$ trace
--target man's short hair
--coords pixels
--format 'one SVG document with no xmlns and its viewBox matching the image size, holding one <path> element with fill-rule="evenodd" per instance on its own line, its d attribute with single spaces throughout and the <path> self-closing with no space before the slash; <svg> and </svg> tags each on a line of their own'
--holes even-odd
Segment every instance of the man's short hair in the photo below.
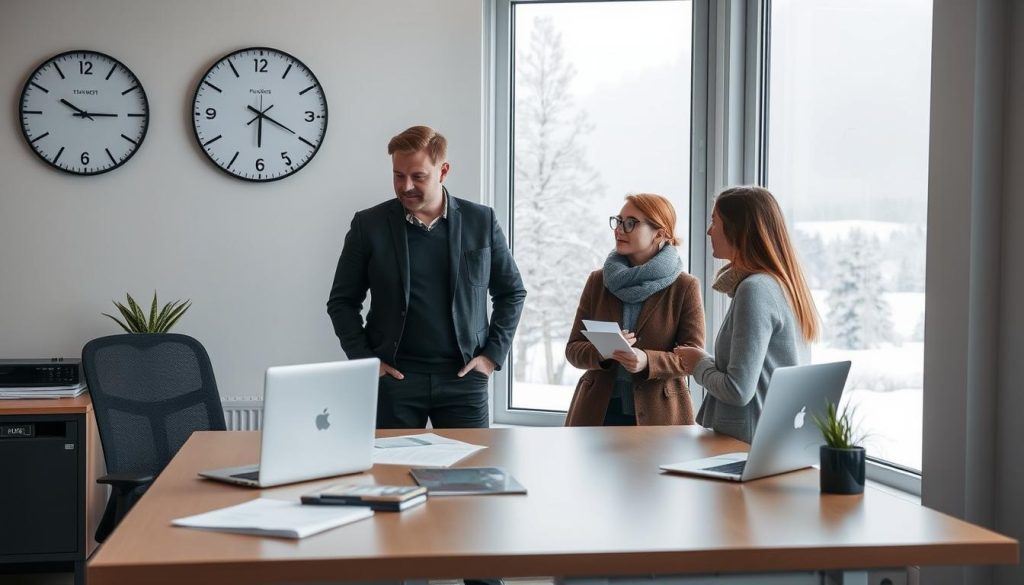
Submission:
<svg viewBox="0 0 1024 585">
<path fill-rule="evenodd" d="M 388 154 L 392 155 L 396 152 L 404 152 L 409 153 L 425 150 L 434 164 L 447 161 L 447 141 L 445 137 L 432 128 L 425 126 L 414 126 L 405 130 L 391 139 L 388 144 Z"/>
</svg>

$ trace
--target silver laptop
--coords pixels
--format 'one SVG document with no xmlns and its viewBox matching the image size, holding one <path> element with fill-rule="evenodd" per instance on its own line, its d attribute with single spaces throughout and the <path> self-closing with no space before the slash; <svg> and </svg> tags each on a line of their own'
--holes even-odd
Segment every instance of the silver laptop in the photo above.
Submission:
<svg viewBox="0 0 1024 585">
<path fill-rule="evenodd" d="M 376 418 L 379 360 L 375 358 L 348 361 L 275 367 L 266 370 L 263 423 L 259 464 L 199 472 L 202 477 L 252 487 L 266 487 L 364 471 L 371 467 Z"/>
<path fill-rule="evenodd" d="M 824 417 L 827 400 L 838 406 L 852 362 L 845 361 L 814 365 L 777 368 L 772 375 L 760 419 L 755 430 L 749 453 L 730 453 L 707 458 L 659 466 L 664 471 L 743 482 L 812 466 L 820 461 L 819 450 L 824 441 L 811 416 Z"/>
</svg>

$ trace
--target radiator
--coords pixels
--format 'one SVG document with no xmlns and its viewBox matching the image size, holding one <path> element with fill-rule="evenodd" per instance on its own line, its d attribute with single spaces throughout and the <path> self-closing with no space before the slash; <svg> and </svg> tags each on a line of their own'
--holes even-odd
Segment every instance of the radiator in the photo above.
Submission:
<svg viewBox="0 0 1024 585">
<path fill-rule="evenodd" d="M 263 419 L 263 402 L 259 398 L 228 398 L 222 402 L 227 430 L 232 431 L 256 431 L 262 429 Z"/>
</svg>

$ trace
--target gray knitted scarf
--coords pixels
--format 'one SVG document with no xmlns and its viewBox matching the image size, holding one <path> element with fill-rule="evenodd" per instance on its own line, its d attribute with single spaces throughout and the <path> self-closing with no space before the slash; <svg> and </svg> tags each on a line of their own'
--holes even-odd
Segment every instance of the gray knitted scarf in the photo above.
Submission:
<svg viewBox="0 0 1024 585">
<path fill-rule="evenodd" d="M 671 285 L 682 271 L 682 261 L 675 247 L 667 244 L 650 261 L 638 266 L 631 266 L 627 258 L 613 251 L 608 256 L 603 268 L 604 283 L 607 289 L 625 304 L 641 303 L 653 294 Z"/>
</svg>

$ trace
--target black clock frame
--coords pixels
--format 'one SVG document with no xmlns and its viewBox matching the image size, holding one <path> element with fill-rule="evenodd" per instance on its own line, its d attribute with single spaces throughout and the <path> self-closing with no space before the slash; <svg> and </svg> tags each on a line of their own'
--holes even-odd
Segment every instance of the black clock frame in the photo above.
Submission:
<svg viewBox="0 0 1024 585">
<path fill-rule="evenodd" d="M 147 94 L 141 81 L 134 71 L 115 58 L 102 52 L 88 49 L 80 49 L 63 52 L 48 58 L 35 67 L 26 80 L 19 98 L 18 107 L 19 128 L 30 151 L 49 166 L 74 176 L 97 176 L 118 169 L 130 160 L 141 148 L 147 135 L 151 112 Z M 128 72 L 135 80 L 142 95 L 146 112 L 142 132 L 137 145 L 124 160 L 109 168 L 93 172 L 80 172 L 64 168 L 53 163 L 33 147 L 22 119 L 25 99 L 28 88 L 37 74 L 50 63 L 64 57 L 76 54 L 92 54 L 108 59 Z"/>
<path fill-rule="evenodd" d="M 307 167 L 315 157 L 326 138 L 329 121 L 328 102 L 323 86 L 311 68 L 293 55 L 279 49 L 260 46 L 239 49 L 220 57 L 210 66 L 200 78 L 193 93 L 193 97 L 189 105 L 188 116 L 191 121 L 194 136 L 197 146 L 204 156 L 215 168 L 236 179 L 256 183 L 268 183 L 278 181 L 295 175 Z M 271 51 L 283 55 L 292 60 L 306 70 L 311 76 L 323 95 L 324 116 L 324 130 L 320 139 L 306 163 L 292 172 L 283 174 L 279 176 L 265 179 L 244 177 L 236 174 L 218 164 L 203 147 L 202 141 L 199 137 L 194 114 L 196 102 L 200 88 L 206 79 L 215 68 L 224 61 L 234 56 L 249 51 Z"/>
</svg>

